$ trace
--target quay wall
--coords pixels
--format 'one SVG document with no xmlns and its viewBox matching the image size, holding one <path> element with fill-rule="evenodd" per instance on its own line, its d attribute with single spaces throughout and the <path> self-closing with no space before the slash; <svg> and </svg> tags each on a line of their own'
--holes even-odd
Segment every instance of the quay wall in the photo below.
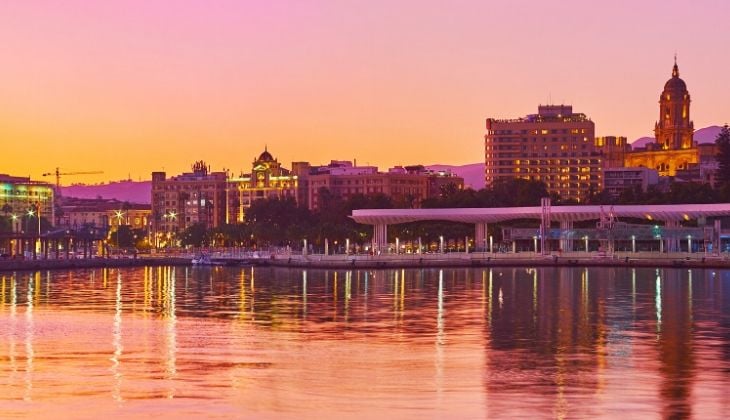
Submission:
<svg viewBox="0 0 730 420">
<path fill-rule="evenodd" d="M 611 256 L 598 255 L 594 253 L 576 252 L 545 255 L 530 253 L 502 254 L 479 253 L 423 254 L 392 254 L 375 256 L 365 255 L 325 255 L 275 254 L 262 256 L 255 258 L 242 258 L 238 256 L 221 256 L 212 258 L 215 264 L 233 266 L 260 266 L 302 268 L 347 269 L 437 268 L 478 267 L 507 267 L 511 266 L 530 267 L 560 266 L 631 267 L 709 268 L 730 269 L 730 254 L 714 255 L 694 253 L 617 253 Z M 191 256 L 178 255 L 176 256 L 158 256 L 139 258 L 103 258 L 56 260 L 0 260 L 0 271 L 11 271 L 119 267 L 162 266 L 191 266 Z"/>
<path fill-rule="evenodd" d="M 7 260 L 0 261 L 0 271 L 16 271 L 39 270 L 66 269 L 99 268 L 154 266 L 190 265 L 190 259 L 177 257 L 159 257 L 155 258 L 140 258 L 136 259 L 130 258 L 107 258 L 67 259 Z"/>
</svg>

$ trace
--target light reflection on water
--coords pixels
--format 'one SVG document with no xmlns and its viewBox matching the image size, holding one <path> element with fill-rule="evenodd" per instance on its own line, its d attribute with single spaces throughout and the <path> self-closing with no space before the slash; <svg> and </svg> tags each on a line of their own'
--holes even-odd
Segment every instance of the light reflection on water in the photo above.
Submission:
<svg viewBox="0 0 730 420">
<path fill-rule="evenodd" d="M 361 271 L 294 270 L 261 268 L 214 268 L 148 267 L 127 269 L 109 269 L 0 274 L 0 416 L 77 414 L 82 415 L 157 415 L 175 417 L 190 415 L 309 417 L 439 416 L 460 417 L 616 417 L 627 414 L 654 417 L 719 417 L 730 409 L 730 400 L 724 396 L 730 384 L 730 272 L 686 269 L 521 268 Z"/>
</svg>

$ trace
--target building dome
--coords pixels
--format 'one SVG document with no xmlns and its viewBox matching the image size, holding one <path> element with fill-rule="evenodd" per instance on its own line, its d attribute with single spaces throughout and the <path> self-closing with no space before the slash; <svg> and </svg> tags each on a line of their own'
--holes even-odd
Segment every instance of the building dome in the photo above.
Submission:
<svg viewBox="0 0 730 420">
<path fill-rule="evenodd" d="M 672 73 L 672 77 L 665 84 L 664 89 L 665 93 L 667 91 L 682 93 L 686 92 L 687 88 L 685 82 L 679 77 L 679 73 L 677 64 L 675 62 Z"/>
<path fill-rule="evenodd" d="M 272 155 L 268 152 L 266 147 L 265 146 L 265 151 L 261 153 L 259 157 L 258 156 L 258 161 L 260 161 L 271 162 L 275 160 Z"/>
</svg>

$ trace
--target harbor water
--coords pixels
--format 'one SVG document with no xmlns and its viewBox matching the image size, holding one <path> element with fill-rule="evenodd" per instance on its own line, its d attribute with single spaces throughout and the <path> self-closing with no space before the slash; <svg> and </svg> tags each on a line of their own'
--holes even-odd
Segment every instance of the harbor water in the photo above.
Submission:
<svg viewBox="0 0 730 420">
<path fill-rule="evenodd" d="M 319 418 L 475 418 L 548 417 L 571 418 L 606 417 L 660 418 L 673 417 L 722 418 L 730 407 L 730 271 L 686 268 L 525 267 L 383 270 L 315 270 L 238 267 L 139 267 L 0 273 L 0 417 L 90 418 L 142 416 L 168 417 Z"/>
</svg>

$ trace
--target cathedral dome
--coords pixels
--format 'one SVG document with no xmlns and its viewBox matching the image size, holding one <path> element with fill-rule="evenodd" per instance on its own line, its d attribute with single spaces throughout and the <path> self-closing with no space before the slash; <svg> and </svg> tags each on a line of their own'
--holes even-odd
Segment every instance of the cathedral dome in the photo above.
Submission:
<svg viewBox="0 0 730 420">
<path fill-rule="evenodd" d="M 274 161 L 274 159 L 272 155 L 267 151 L 267 148 L 265 148 L 265 151 L 261 153 L 259 157 L 258 156 L 258 161 L 262 161 L 269 162 Z"/>
<path fill-rule="evenodd" d="M 677 64 L 675 63 L 672 73 L 672 78 L 665 83 L 664 90 L 665 91 L 681 92 L 682 93 L 688 91 L 685 82 L 679 77 L 679 73 Z"/>
</svg>

